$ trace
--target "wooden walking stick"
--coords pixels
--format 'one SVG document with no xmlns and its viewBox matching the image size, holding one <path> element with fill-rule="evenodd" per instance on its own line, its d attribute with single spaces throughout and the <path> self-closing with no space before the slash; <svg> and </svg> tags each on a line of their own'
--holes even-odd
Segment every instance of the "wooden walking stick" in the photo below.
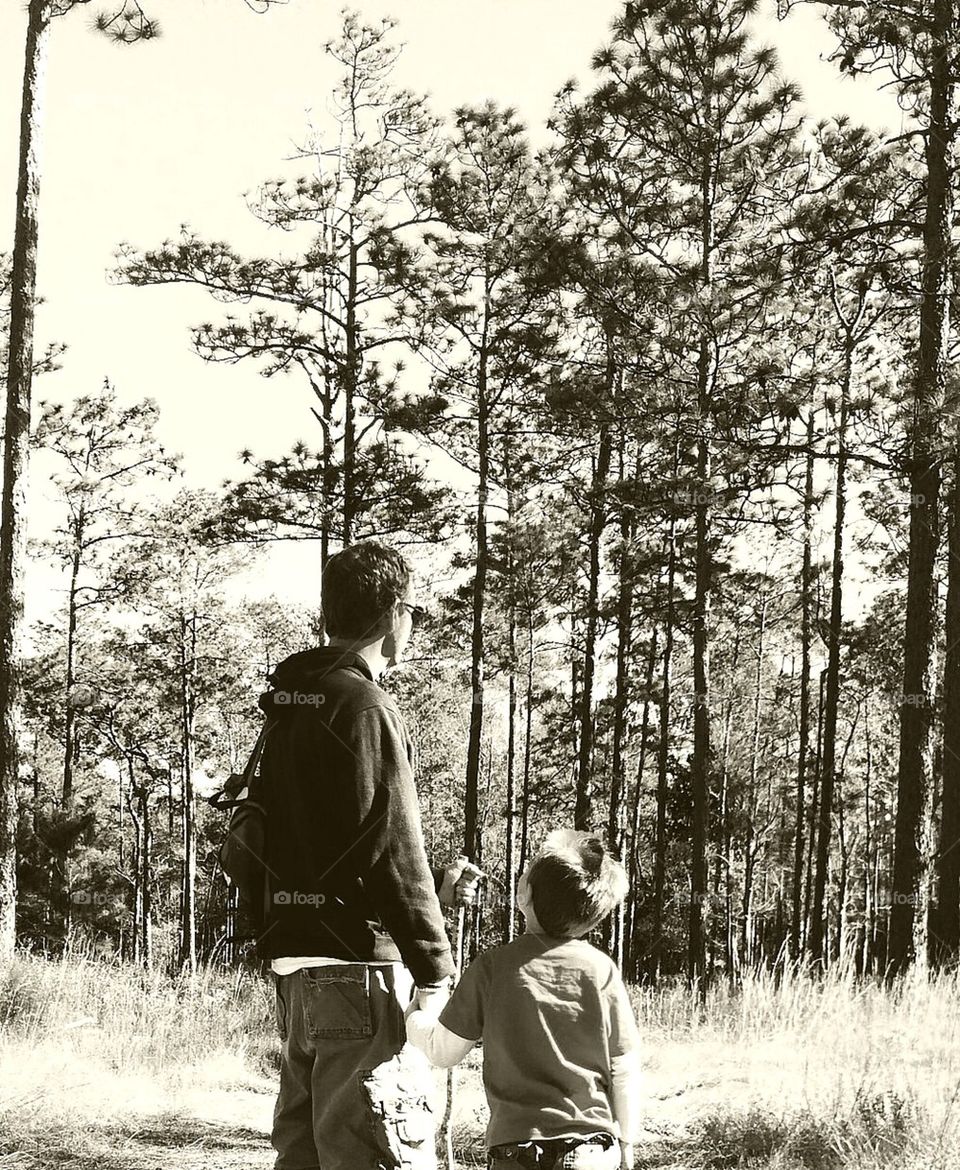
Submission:
<svg viewBox="0 0 960 1170">
<path fill-rule="evenodd" d="M 453 1108 L 455 1099 L 457 1067 L 452 1065 L 447 1071 L 445 1107 L 441 1125 L 441 1131 L 444 1143 L 447 1170 L 456 1170 L 453 1147 Z M 461 904 L 457 908 L 457 921 L 455 963 L 455 979 L 459 980 L 462 970 L 466 920 L 466 906 Z"/>
<path fill-rule="evenodd" d="M 447 1170 L 456 1170 L 453 1147 L 453 1111 L 456 1089 L 456 1065 L 447 1070 L 445 1110 L 440 1127 L 444 1142 Z M 457 907 L 456 943 L 454 959 L 455 965 L 455 981 L 459 981 L 462 972 L 464 956 L 467 906 L 461 903 Z M 478 884 L 474 908 L 478 903 L 485 874 L 479 873 L 477 878 Z M 469 860 L 465 856 L 461 860 Z"/>
</svg>

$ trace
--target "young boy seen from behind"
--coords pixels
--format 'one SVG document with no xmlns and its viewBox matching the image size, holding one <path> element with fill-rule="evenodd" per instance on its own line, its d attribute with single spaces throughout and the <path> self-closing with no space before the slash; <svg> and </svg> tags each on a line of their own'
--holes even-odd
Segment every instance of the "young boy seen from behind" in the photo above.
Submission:
<svg viewBox="0 0 960 1170">
<path fill-rule="evenodd" d="M 470 965 L 437 1019 L 429 1001 L 413 1008 L 407 1018 L 407 1037 L 441 1068 L 460 1063 L 477 1041 L 483 1040 L 483 1078 L 490 1114 L 487 1136 L 489 1170 L 512 1170 L 523 1166 L 539 1170 L 611 1170 L 632 1165 L 639 1092 L 639 1034 L 625 988 L 613 961 L 582 938 L 622 901 L 628 888 L 624 870 L 594 835 L 564 830 L 551 833 L 520 879 L 516 903 L 526 919 L 526 932 L 511 942 L 483 953 Z"/>
</svg>

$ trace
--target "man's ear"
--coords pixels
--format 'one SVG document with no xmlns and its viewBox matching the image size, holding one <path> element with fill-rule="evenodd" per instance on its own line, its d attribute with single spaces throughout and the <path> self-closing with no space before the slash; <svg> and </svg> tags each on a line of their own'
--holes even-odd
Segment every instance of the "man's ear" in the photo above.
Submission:
<svg viewBox="0 0 960 1170">
<path fill-rule="evenodd" d="M 397 628 L 402 614 L 401 602 L 395 602 L 382 614 L 377 632 L 378 636 L 389 636 Z"/>
</svg>

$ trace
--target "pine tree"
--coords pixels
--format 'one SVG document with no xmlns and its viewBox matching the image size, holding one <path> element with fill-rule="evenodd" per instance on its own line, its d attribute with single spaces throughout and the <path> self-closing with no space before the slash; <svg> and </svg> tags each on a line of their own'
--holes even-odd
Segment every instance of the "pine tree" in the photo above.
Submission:
<svg viewBox="0 0 960 1170">
<path fill-rule="evenodd" d="M 206 288 L 217 300 L 253 306 L 246 320 L 229 313 L 224 322 L 204 322 L 192 331 L 193 347 L 204 360 L 223 363 L 256 362 L 267 379 L 299 373 L 313 395 L 312 415 L 321 430 L 319 444 L 301 442 L 279 459 L 242 454 L 253 475 L 233 486 L 223 519 L 229 535 L 258 539 L 271 536 L 319 539 L 323 561 L 334 546 L 366 537 L 413 533 L 434 538 L 440 526 L 433 519 L 443 492 L 426 479 L 421 463 L 385 424 L 383 402 L 394 388 L 397 373 L 386 366 L 393 345 L 408 338 L 391 311 L 393 289 L 408 270 L 419 231 L 435 218 L 429 183 L 437 149 L 437 124 L 424 99 L 391 84 L 400 49 L 391 42 L 393 19 L 369 25 L 348 10 L 339 38 L 326 45 L 326 53 L 343 69 L 333 93 L 335 131 L 317 134 L 298 151 L 298 161 L 314 165 L 314 173 L 266 182 L 250 205 L 257 219 L 299 242 L 294 255 L 243 257 L 224 241 L 206 241 L 185 230 L 180 237 L 142 254 L 123 246 L 117 277 L 137 286 L 184 283 Z"/>
<path fill-rule="evenodd" d="M 198 767 L 198 726 L 205 695 L 217 677 L 216 665 L 228 661 L 219 632 L 224 610 L 223 583 L 237 568 L 240 560 L 235 550 L 211 545 L 208 535 L 217 500 L 208 493 L 184 491 L 150 518 L 150 537 L 130 553 L 148 583 L 136 602 L 144 618 L 144 638 L 162 649 L 168 666 L 165 702 L 175 714 L 181 813 L 181 882 L 179 963 L 192 971 L 197 965 L 197 820 L 196 775 Z"/>
<path fill-rule="evenodd" d="M 541 279 L 535 259 L 543 253 L 542 230 L 552 207 L 550 186 L 535 164 L 514 111 L 489 105 L 478 109 L 459 109 L 446 158 L 433 174 L 431 197 L 440 226 L 425 233 L 420 255 L 395 286 L 419 349 L 436 372 L 428 396 L 398 398 L 391 411 L 392 423 L 430 438 L 477 480 L 472 529 L 471 697 L 466 780 L 464 850 L 475 858 L 479 845 L 479 793 L 484 710 L 485 660 L 484 618 L 489 567 L 489 513 L 492 491 L 503 484 L 503 434 L 508 431 L 522 393 L 539 375 L 554 345 L 551 287 Z"/>
<path fill-rule="evenodd" d="M 879 413 L 883 405 L 868 385 L 860 387 L 877 339 L 888 326 L 896 302 L 891 294 L 904 253 L 910 244 L 908 211 L 914 184 L 903 168 L 902 152 L 894 145 L 886 145 L 861 128 L 841 123 L 820 125 L 817 131 L 812 193 L 799 210 L 794 228 L 803 240 L 798 268 L 813 272 L 814 296 L 822 301 L 832 323 L 818 349 L 818 380 L 836 387 L 826 402 L 834 423 L 835 508 L 823 728 L 816 872 L 809 935 L 809 955 L 817 963 L 824 961 L 825 900 L 835 802 L 841 675 L 841 651 L 848 471 L 855 452 L 852 433 L 857 418 Z"/>
<path fill-rule="evenodd" d="M 913 961 L 926 961 L 926 887 L 930 848 L 927 836 L 933 765 L 932 721 L 935 690 L 933 652 L 936 629 L 935 563 L 940 537 L 940 505 L 943 459 L 940 419 L 944 402 L 950 313 L 953 200 L 957 165 L 955 160 L 958 27 L 957 5 L 951 0 L 871 0 L 871 4 L 850 4 L 843 0 L 822 0 L 831 28 L 840 39 L 832 58 L 849 74 L 891 72 L 901 102 L 923 143 L 922 282 L 907 465 L 910 489 L 910 549 L 905 621 L 895 864 L 890 950 L 891 972 L 901 971 Z M 797 0 L 780 0 L 781 13 L 786 14 Z"/>
<path fill-rule="evenodd" d="M 168 455 L 153 434 L 159 412 L 152 400 L 120 408 L 114 390 L 107 381 L 99 394 L 77 398 L 69 409 L 59 404 L 44 403 L 34 438 L 35 445 L 53 453 L 59 463 L 51 478 L 66 509 L 66 518 L 44 550 L 57 559 L 68 573 L 64 749 L 62 805 L 68 811 L 73 797 L 73 772 L 77 750 L 74 733 L 76 709 L 72 693 L 78 678 L 78 647 L 83 641 L 77 625 L 82 614 L 121 600 L 137 582 L 116 573 L 116 542 L 142 538 L 140 509 L 128 494 L 140 481 L 157 476 L 167 478 L 178 469 L 178 459 Z"/>
<path fill-rule="evenodd" d="M 88 0 L 29 0 L 19 144 L 19 171 L 11 278 L 9 337 L 7 360 L 2 503 L 0 507 L 0 956 L 12 953 L 16 937 L 16 814 L 22 696 L 23 582 L 26 553 L 26 474 L 28 465 L 32 383 L 35 364 L 34 345 L 42 114 L 41 83 L 53 20 L 85 5 Z M 159 32 L 157 22 L 146 13 L 139 0 L 123 0 L 118 6 L 97 13 L 94 27 L 117 42 L 126 44 L 153 39 Z M 249 7 L 265 9 L 276 0 L 243 0 Z"/>
<path fill-rule="evenodd" d="M 567 115 L 567 135 L 578 145 L 570 169 L 575 185 L 609 217 L 614 234 L 672 288 L 661 344 L 671 354 L 673 376 L 689 385 L 691 450 L 683 455 L 694 459 L 691 509 L 696 553 L 693 625 L 694 723 L 692 844 L 688 974 L 696 983 L 704 978 L 709 793 L 714 774 L 709 656 L 712 601 L 716 578 L 717 432 L 746 422 L 744 392 L 750 379 L 734 372 L 744 319 L 760 320 L 775 291 L 776 272 L 764 265 L 796 164 L 796 89 L 778 79 L 773 50 L 752 48 L 746 25 L 757 5 L 751 0 L 646 0 L 627 4 L 615 23 L 612 45 L 596 54 L 593 65 L 602 78 L 597 89 Z M 733 382 L 739 383 L 740 410 L 725 400 Z M 756 366 L 756 336 L 752 353 L 738 356 Z M 681 296 L 688 298 L 689 310 L 678 310 Z"/>
</svg>

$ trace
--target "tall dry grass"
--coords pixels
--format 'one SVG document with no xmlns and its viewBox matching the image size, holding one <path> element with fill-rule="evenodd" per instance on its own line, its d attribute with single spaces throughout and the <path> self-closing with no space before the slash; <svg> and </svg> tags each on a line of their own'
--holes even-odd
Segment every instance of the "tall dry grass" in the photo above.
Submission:
<svg viewBox="0 0 960 1170">
<path fill-rule="evenodd" d="M 135 1152 L 117 1153 L 149 1123 L 193 1141 L 205 1115 L 242 1128 L 249 1114 L 262 1131 L 274 1091 L 278 1056 L 271 984 L 247 972 L 233 973 L 207 969 L 174 977 L 96 958 L 77 947 L 55 962 L 22 954 L 0 966 L 0 1166 L 7 1167 L 6 1158 L 20 1158 L 14 1165 L 136 1166 Z"/>
<path fill-rule="evenodd" d="M 0 1042 L 28 1048 L 41 1047 L 55 1037 L 58 1046 L 101 1060 L 118 1073 L 145 1073 L 167 1081 L 179 1078 L 214 1058 L 243 1069 L 245 1074 L 266 1072 L 265 1063 L 275 1065 L 276 1042 L 273 1027 L 273 986 L 246 970 L 231 972 L 209 968 L 172 977 L 161 971 L 148 971 L 117 962 L 108 963 L 75 949 L 56 962 L 20 954 L 0 969 Z"/>
<path fill-rule="evenodd" d="M 951 1170 L 960 1164 L 960 977 L 954 974 L 909 977 L 892 987 L 859 979 L 843 967 L 816 981 L 796 970 L 750 977 L 738 989 L 717 983 L 702 1001 L 681 985 L 632 991 L 644 1044 L 646 1134 L 638 1164 L 650 1170 L 719 1170 L 741 1166 L 767 1170 Z M 223 1151 L 255 1132 L 245 1161 L 214 1160 L 221 1166 L 269 1166 L 272 1155 L 264 1139 L 276 1086 L 277 1050 L 271 982 L 252 975 L 209 970 L 174 978 L 106 962 L 76 949 L 56 963 L 24 955 L 0 967 L 0 1167 L 9 1170 L 60 1164 L 72 1170 L 125 1170 L 143 1165 L 192 1166 L 173 1150 L 178 1132 L 192 1149 L 216 1119 Z M 476 1053 L 460 1076 L 458 1140 L 466 1165 L 481 1165 L 484 1112 Z M 145 1134 L 168 1143 L 162 1160 L 140 1161 Z"/>
<path fill-rule="evenodd" d="M 748 977 L 739 988 L 716 983 L 702 1001 L 685 988 L 635 989 L 633 997 L 646 1047 L 648 1088 L 647 1112 L 654 1165 L 668 1165 L 667 1154 L 672 1150 L 683 1164 L 707 1167 L 749 1166 L 825 1170 L 843 1166 L 872 1170 L 885 1166 L 908 1170 L 949 1170 L 960 1164 L 960 977 L 955 973 L 913 974 L 889 987 L 880 980 L 858 980 L 850 967 L 841 965 L 819 980 L 796 968 Z"/>
</svg>

